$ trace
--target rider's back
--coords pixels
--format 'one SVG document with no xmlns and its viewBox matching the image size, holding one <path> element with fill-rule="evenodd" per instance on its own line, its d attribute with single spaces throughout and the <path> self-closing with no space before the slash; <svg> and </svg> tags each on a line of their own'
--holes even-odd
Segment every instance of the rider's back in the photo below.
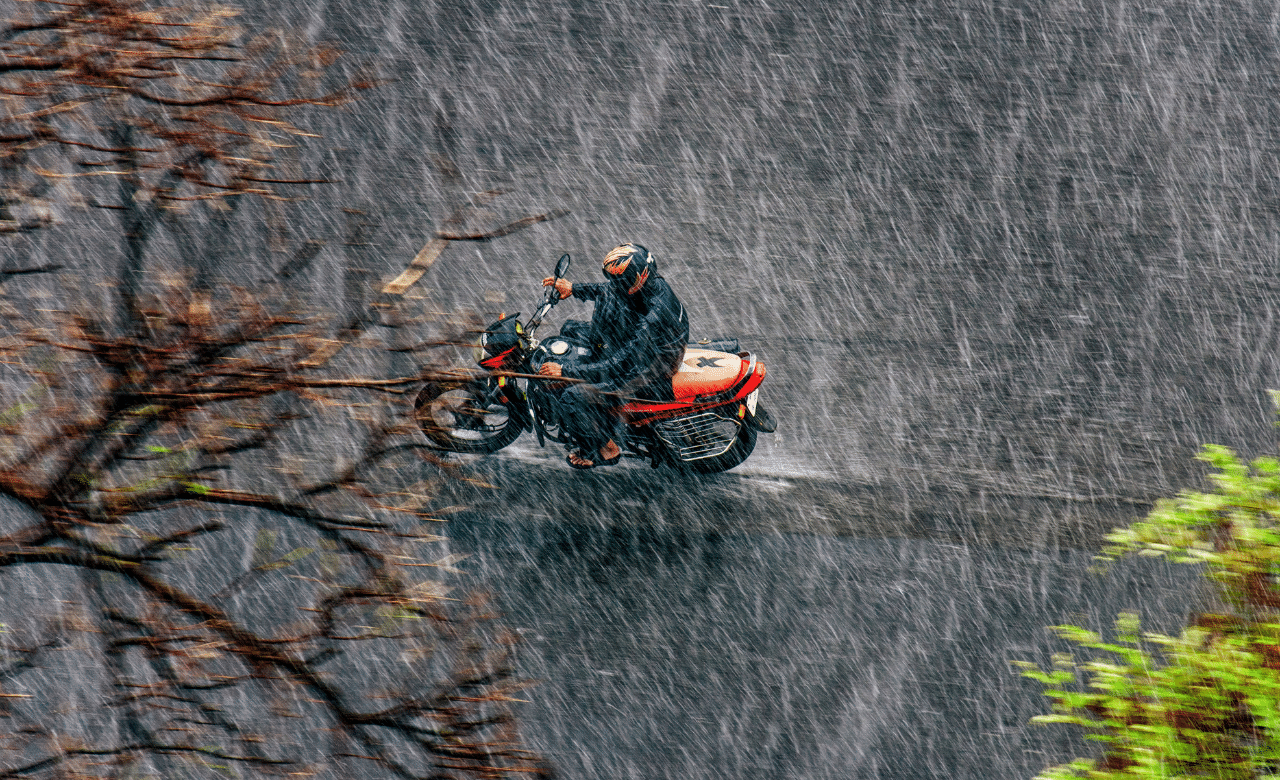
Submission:
<svg viewBox="0 0 1280 780">
<path fill-rule="evenodd" d="M 660 377 L 670 377 L 678 368 L 689 333 L 687 314 L 669 284 L 661 277 L 650 278 L 637 295 L 621 296 L 609 283 L 580 283 L 574 285 L 573 296 L 596 303 L 587 335 L 592 349 L 591 362 L 577 367 L 573 374 L 590 382 L 623 382 L 644 377 L 651 380 Z"/>
</svg>

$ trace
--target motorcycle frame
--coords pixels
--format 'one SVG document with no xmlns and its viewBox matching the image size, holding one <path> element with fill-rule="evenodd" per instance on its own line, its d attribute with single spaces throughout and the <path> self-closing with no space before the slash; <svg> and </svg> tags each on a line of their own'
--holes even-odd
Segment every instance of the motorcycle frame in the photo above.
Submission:
<svg viewBox="0 0 1280 780">
<path fill-rule="evenodd" d="M 762 384 L 767 372 L 765 366 L 751 353 L 738 353 L 742 361 L 739 374 L 730 389 L 688 399 L 669 401 L 652 401 L 641 399 L 629 399 L 618 411 L 626 425 L 638 428 L 669 419 L 723 408 L 738 404 L 736 419 L 745 424 L 748 412 L 744 400 Z M 542 435 L 541 421 L 536 418 L 526 392 L 503 376 L 491 376 L 489 381 L 494 382 L 503 400 L 513 411 L 523 430 L 535 430 Z M 488 370 L 495 372 L 521 367 L 528 356 L 518 346 L 480 361 L 479 365 Z"/>
</svg>

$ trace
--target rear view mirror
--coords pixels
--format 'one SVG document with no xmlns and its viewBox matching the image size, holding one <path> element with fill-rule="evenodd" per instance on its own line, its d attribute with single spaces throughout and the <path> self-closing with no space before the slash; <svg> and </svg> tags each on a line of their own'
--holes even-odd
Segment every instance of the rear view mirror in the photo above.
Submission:
<svg viewBox="0 0 1280 780">
<path fill-rule="evenodd" d="M 559 259 L 555 268 L 554 277 L 558 279 L 563 278 L 569 267 L 571 262 L 570 255 L 565 252 Z"/>
</svg>

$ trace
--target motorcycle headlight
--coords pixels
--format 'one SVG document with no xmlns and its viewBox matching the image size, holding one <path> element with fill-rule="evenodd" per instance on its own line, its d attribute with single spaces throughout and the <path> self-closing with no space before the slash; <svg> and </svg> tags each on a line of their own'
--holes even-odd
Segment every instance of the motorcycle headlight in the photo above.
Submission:
<svg viewBox="0 0 1280 780">
<path fill-rule="evenodd" d="M 487 341 L 488 333 L 482 333 L 473 348 L 473 355 L 475 363 L 479 363 L 485 359 L 487 355 L 485 348 Z"/>
<path fill-rule="evenodd" d="M 477 363 L 488 357 L 499 355 L 525 343 L 524 329 L 521 323 L 513 317 L 504 317 L 491 324 L 481 335 L 477 346 L 476 357 Z"/>
</svg>

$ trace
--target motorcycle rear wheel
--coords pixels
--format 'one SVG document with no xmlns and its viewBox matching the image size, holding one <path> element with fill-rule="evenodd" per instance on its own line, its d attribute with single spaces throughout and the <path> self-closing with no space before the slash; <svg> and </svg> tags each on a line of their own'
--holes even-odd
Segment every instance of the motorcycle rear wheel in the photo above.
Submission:
<svg viewBox="0 0 1280 780">
<path fill-rule="evenodd" d="M 509 445 L 519 436 L 522 428 L 505 404 L 491 400 L 484 383 L 471 381 L 428 383 L 419 393 L 415 402 L 415 418 L 424 434 L 436 447 L 451 452 L 477 454 L 489 454 Z"/>
</svg>

